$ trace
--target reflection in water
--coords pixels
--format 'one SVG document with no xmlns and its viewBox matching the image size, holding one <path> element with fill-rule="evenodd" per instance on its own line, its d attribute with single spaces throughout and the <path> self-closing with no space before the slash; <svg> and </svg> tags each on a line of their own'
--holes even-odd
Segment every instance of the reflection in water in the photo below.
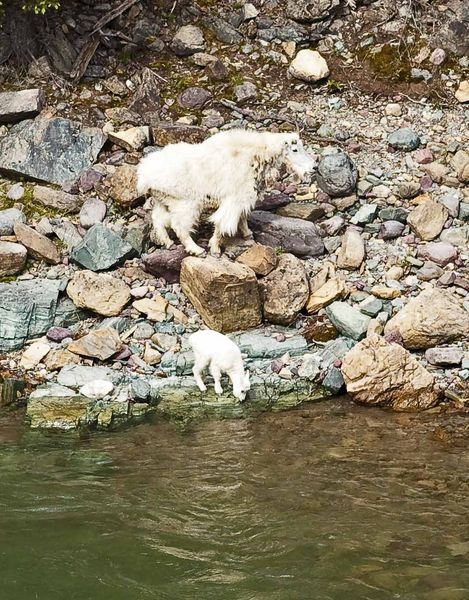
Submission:
<svg viewBox="0 0 469 600">
<path fill-rule="evenodd" d="M 25 431 L 10 422 L 0 423 L 0 561 L 2 598 L 10 600 L 109 600 L 185 599 L 248 600 L 385 600 L 460 600 L 469 598 L 469 461 L 466 438 L 458 436 L 458 416 L 445 424 L 453 433 L 445 442 L 431 434 L 437 427 L 429 417 L 398 415 L 358 408 L 344 400 L 324 403 L 294 412 L 262 415 L 254 419 L 200 423 L 184 431 L 167 422 L 148 423 L 125 431 L 87 435 L 46 435 Z"/>
</svg>

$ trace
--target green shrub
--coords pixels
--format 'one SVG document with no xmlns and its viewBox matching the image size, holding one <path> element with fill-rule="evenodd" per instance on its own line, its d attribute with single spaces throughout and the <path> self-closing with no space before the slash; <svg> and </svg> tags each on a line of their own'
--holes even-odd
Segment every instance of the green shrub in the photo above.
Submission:
<svg viewBox="0 0 469 600">
<path fill-rule="evenodd" d="M 57 9 L 60 5 L 60 0 L 24 0 L 24 1 L 21 7 L 23 11 L 31 11 L 37 14 L 44 14 L 47 10 L 52 8 Z M 9 0 L 0 0 L 0 13 L 4 9 Z"/>
</svg>

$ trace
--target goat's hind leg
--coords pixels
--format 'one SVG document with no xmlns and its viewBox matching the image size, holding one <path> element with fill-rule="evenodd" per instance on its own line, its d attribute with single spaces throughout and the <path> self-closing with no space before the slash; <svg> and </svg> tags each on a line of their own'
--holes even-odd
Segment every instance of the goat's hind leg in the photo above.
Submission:
<svg viewBox="0 0 469 600">
<path fill-rule="evenodd" d="M 197 223 L 199 215 L 199 210 L 197 206 L 192 206 L 187 202 L 179 200 L 177 205 L 171 214 L 171 227 L 185 248 L 188 253 L 197 256 L 201 256 L 205 254 L 205 250 L 196 244 L 190 235 Z"/>
<path fill-rule="evenodd" d="M 204 383 L 202 377 L 202 373 L 208 364 L 208 360 L 201 358 L 196 356 L 194 366 L 192 371 L 197 385 L 202 392 L 206 392 L 207 388 Z"/>
<path fill-rule="evenodd" d="M 240 219 L 239 224 L 239 231 L 241 235 L 242 238 L 246 240 L 251 240 L 254 238 L 253 233 L 248 227 L 247 216 L 246 214 L 243 214 Z"/>
<path fill-rule="evenodd" d="M 166 207 L 157 200 L 155 200 L 155 205 L 152 211 L 151 220 L 152 218 L 153 229 L 151 233 L 151 237 L 152 241 L 169 249 L 174 246 L 174 243 L 169 236 L 167 230 L 170 223 L 170 215 Z"/>
<path fill-rule="evenodd" d="M 209 367 L 210 373 L 212 376 L 214 380 L 214 388 L 217 395 L 221 395 L 223 393 L 223 389 L 220 382 L 221 376 L 221 372 L 219 368 L 212 362 Z"/>
</svg>

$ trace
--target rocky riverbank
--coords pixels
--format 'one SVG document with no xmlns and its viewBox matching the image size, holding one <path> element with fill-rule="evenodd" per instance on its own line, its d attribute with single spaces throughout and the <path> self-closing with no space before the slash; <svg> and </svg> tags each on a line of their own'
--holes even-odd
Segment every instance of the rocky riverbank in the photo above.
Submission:
<svg viewBox="0 0 469 600">
<path fill-rule="evenodd" d="M 174 14 L 162 11 L 155 23 L 159 38 L 149 32 L 129 70 L 109 51 L 98 49 L 79 84 L 66 84 L 62 71 L 45 56 L 31 65 L 26 78 L 12 85 L 10 68 L 1 73 L 11 90 L 0 94 L 0 358 L 1 406 L 13 406 L 27 399 L 27 414 L 33 427 L 106 426 L 156 410 L 177 416 L 208 411 L 236 416 L 255 410 L 280 409 L 346 391 L 358 402 L 401 410 L 421 410 L 447 404 L 465 410 L 469 385 L 469 192 L 469 148 L 466 64 L 453 40 L 440 48 L 422 28 L 420 39 L 427 41 L 411 61 L 429 72 L 424 88 L 386 79 L 386 96 L 338 82 L 347 63 L 353 72 L 362 59 L 349 30 L 354 17 L 362 27 L 365 41 L 377 10 L 390 4 L 381 1 L 352 10 L 332 1 L 316 20 L 305 3 L 288 3 L 288 22 L 273 4 L 255 3 L 232 9 L 229 19 L 213 10 L 188 7 Z M 135 191 L 135 166 L 142 155 L 174 141 L 199 141 L 221 129 L 248 127 L 282 130 L 298 127 L 308 148 L 320 157 L 318 171 L 311 182 L 296 186 L 285 176 L 262 195 L 250 219 L 255 241 L 228 240 L 224 257 L 188 258 L 180 246 L 168 251 L 150 245 L 148 205 Z M 205 324 L 235 336 L 253 375 L 253 390 L 242 407 L 227 393 L 219 400 L 211 391 L 202 397 L 192 379 L 187 336 Z M 149 22 L 143 4 L 138 3 L 112 23 L 119 29 Z M 197 237 L 205 247 L 210 230 L 203 226 Z M 406 19 L 401 14 L 387 23 L 398 29 Z M 429 100 L 430 91 L 440 93 L 445 88 L 444 101 Z M 383 32 L 377 28 L 372 46 Z M 70 21 L 68 35 L 76 34 Z"/>
</svg>

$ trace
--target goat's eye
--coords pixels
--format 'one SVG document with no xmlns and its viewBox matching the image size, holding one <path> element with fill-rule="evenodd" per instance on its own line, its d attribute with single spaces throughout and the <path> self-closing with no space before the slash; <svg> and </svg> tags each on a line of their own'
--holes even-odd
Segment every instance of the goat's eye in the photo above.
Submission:
<svg viewBox="0 0 469 600">
<path fill-rule="evenodd" d="M 298 152 L 298 147 L 294 146 L 293 148 L 292 146 L 292 151 L 294 152 Z"/>
</svg>

